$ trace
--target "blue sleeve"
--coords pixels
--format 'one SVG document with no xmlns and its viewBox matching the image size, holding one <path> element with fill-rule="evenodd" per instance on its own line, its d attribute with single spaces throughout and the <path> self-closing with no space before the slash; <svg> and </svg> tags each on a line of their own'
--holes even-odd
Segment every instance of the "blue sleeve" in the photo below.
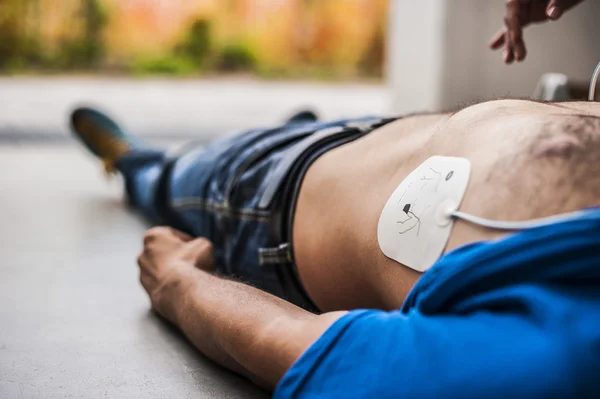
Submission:
<svg viewBox="0 0 600 399">
<path fill-rule="evenodd" d="M 582 392 L 572 376 L 578 362 L 584 360 L 564 344 L 564 336 L 558 337 L 564 330 L 553 331 L 553 326 L 543 324 L 558 321 L 537 320 L 533 317 L 499 312 L 486 311 L 465 315 L 426 316 L 415 311 L 409 313 L 373 311 L 354 311 L 339 320 L 310 348 L 302 356 L 281 380 L 275 392 L 275 398 L 414 398 L 418 399 L 451 398 L 566 398 Z"/>
</svg>

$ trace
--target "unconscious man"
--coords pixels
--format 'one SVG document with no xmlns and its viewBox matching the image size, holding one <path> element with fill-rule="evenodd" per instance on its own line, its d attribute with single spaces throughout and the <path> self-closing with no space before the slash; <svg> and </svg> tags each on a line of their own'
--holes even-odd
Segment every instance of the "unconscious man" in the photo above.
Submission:
<svg viewBox="0 0 600 399">
<path fill-rule="evenodd" d="M 123 174 L 130 203 L 157 224 L 171 226 L 154 228 L 144 237 L 144 250 L 140 256 L 141 282 L 149 294 L 155 311 L 180 328 L 200 351 L 225 367 L 246 376 L 279 397 L 499 397 L 598 397 L 600 390 L 596 380 L 600 373 L 600 111 L 597 103 L 541 103 L 517 100 L 503 100 L 478 104 L 452 113 L 416 115 L 399 118 L 369 118 L 322 123 L 306 113 L 277 128 L 252 130 L 170 158 L 163 151 L 142 146 L 107 117 L 89 108 L 75 111 L 71 123 L 77 135 L 108 167 Z"/>
<path fill-rule="evenodd" d="M 129 201 L 155 223 L 170 226 L 151 229 L 144 238 L 144 248 L 138 260 L 142 285 L 148 293 L 154 310 L 181 330 L 203 354 L 283 398 L 595 398 L 600 397 L 600 153 L 600 105 L 592 103 L 542 103 L 508 100 L 479 104 L 454 113 L 421 115 L 399 118 L 371 118 L 323 123 L 307 112 L 276 128 L 254 130 L 172 158 L 162 151 L 141 146 L 104 115 L 89 109 L 76 110 L 71 121 L 76 134 L 112 171 L 115 167 L 125 179 Z M 523 27 L 558 18 L 582 0 L 507 0 L 505 24 L 489 45 L 502 50 L 505 63 L 524 60 L 526 54 Z"/>
</svg>

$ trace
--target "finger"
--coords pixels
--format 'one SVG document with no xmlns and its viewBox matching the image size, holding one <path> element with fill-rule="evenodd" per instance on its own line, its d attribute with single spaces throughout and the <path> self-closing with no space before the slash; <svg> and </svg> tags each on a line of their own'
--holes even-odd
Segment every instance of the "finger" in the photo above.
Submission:
<svg viewBox="0 0 600 399">
<path fill-rule="evenodd" d="M 489 46 L 492 50 L 497 50 L 501 48 L 504 44 L 505 38 L 506 28 L 502 28 L 504 29 L 499 30 L 492 38 L 490 41 Z"/>
<path fill-rule="evenodd" d="M 171 228 L 171 233 L 173 234 L 181 240 L 185 242 L 188 242 L 194 240 L 192 239 L 194 238 L 189 235 L 178 230 Z"/>
<path fill-rule="evenodd" d="M 145 246 L 149 246 L 153 242 L 159 240 L 170 239 L 174 239 L 178 241 L 188 242 L 188 241 L 192 240 L 192 237 L 184 233 L 167 226 L 157 226 L 159 227 L 154 227 L 148 230 L 144 236 L 143 242 Z"/>
<path fill-rule="evenodd" d="M 507 14 L 504 20 L 507 32 L 505 36 L 505 40 L 508 41 L 508 46 L 504 46 L 509 50 L 505 52 L 505 62 L 509 64 L 513 62 L 515 58 L 521 60 L 525 52 L 522 40 L 521 13 L 521 5 L 520 0 L 508 0 L 506 4 L 507 6 Z"/>
<path fill-rule="evenodd" d="M 508 39 L 509 35 L 508 29 L 505 33 L 504 45 L 503 58 L 505 64 L 511 64 L 514 60 L 514 55 L 509 38 Z"/>
<path fill-rule="evenodd" d="M 505 25 L 508 32 L 509 33 L 508 37 L 514 50 L 516 44 L 522 40 L 522 32 L 521 5 L 518 0 L 509 0 L 507 3 L 507 14 L 505 18 Z"/>
<path fill-rule="evenodd" d="M 520 0 L 507 0 L 506 5 L 506 15 L 504 20 L 506 28 L 510 31 L 513 30 L 520 29 L 521 25 L 521 12 L 522 10 Z"/>
<path fill-rule="evenodd" d="M 503 58 L 505 63 L 510 65 L 511 64 L 514 62 L 514 54 L 512 50 L 508 48 L 507 50 L 506 48 L 503 54 Z"/>
<path fill-rule="evenodd" d="M 214 270 L 214 252 L 213 245 L 210 241 L 203 238 L 199 238 L 185 245 L 190 245 L 191 254 L 193 258 L 195 266 L 203 270 L 211 271 Z"/>
<path fill-rule="evenodd" d="M 147 256 L 145 252 L 144 252 L 140 254 L 137 259 L 137 263 L 140 269 L 144 270 L 147 269 L 149 264 Z"/>
<path fill-rule="evenodd" d="M 511 43 L 511 46 L 515 60 L 520 62 L 524 60 L 527 54 L 526 46 L 523 37 L 523 31 L 524 19 L 527 19 L 526 14 L 532 0 L 515 0 L 509 6 L 507 11 L 508 13 L 508 24 L 507 28 L 509 32 L 509 39 Z"/>
<path fill-rule="evenodd" d="M 521 61 L 525 58 L 526 54 L 526 49 L 523 38 L 523 32 L 521 28 L 512 31 L 510 40 L 512 45 L 513 51 L 516 61 Z"/>
<path fill-rule="evenodd" d="M 144 245 L 148 245 L 151 242 L 155 241 L 156 239 L 169 233 L 169 229 L 168 227 L 160 226 L 156 226 L 158 227 L 153 227 L 148 230 L 145 234 L 143 239 Z"/>
<path fill-rule="evenodd" d="M 139 281 L 143 288 L 149 293 L 152 288 L 153 286 L 154 288 L 154 279 L 153 279 L 149 276 L 143 273 L 140 273 Z"/>
<path fill-rule="evenodd" d="M 546 9 L 546 14 L 549 19 L 553 20 L 557 20 L 562 16 L 563 12 L 563 8 L 560 0 L 550 0 Z"/>
<path fill-rule="evenodd" d="M 523 40 L 522 39 L 520 43 L 517 47 L 516 45 L 515 53 L 515 57 L 516 61 L 520 62 L 524 60 L 527 56 L 527 49 L 525 44 Z"/>
<path fill-rule="evenodd" d="M 197 268 L 206 271 L 211 272 L 215 270 L 215 265 L 214 254 L 211 246 L 211 249 L 201 253 L 196 260 L 195 265 Z"/>
</svg>

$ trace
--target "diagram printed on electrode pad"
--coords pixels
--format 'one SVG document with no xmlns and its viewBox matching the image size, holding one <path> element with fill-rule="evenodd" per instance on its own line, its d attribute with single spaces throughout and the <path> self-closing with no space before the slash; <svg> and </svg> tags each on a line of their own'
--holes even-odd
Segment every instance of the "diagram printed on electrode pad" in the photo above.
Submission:
<svg viewBox="0 0 600 399">
<path fill-rule="evenodd" d="M 419 271 L 425 270 L 433 264 L 443 252 L 451 232 L 453 221 L 448 212 L 459 208 L 469 182 L 471 167 L 468 159 L 452 157 L 434 156 L 425 161 L 405 178 L 391 195 L 383 209 L 379 220 L 377 233 L 379 245 L 385 255 L 407 266 Z"/>
<path fill-rule="evenodd" d="M 429 166 L 421 177 L 418 184 L 421 186 L 418 192 L 416 199 L 410 203 L 404 203 L 401 216 L 406 216 L 406 218 L 397 222 L 400 225 L 399 234 L 405 234 L 416 229 L 416 234 L 418 237 L 420 233 L 421 221 L 420 216 L 417 215 L 416 211 L 421 215 L 427 211 L 432 205 L 419 206 L 420 202 L 419 201 L 423 191 L 429 191 L 437 193 L 442 177 L 441 173 L 430 167 Z M 409 185 L 398 202 L 398 205 L 402 205 L 405 198 L 413 183 L 410 183 Z M 448 175 L 446 181 L 450 180 L 454 173 L 452 170 Z M 419 208 L 423 208 L 419 213 Z M 434 185 L 429 187 L 428 185 Z"/>
</svg>

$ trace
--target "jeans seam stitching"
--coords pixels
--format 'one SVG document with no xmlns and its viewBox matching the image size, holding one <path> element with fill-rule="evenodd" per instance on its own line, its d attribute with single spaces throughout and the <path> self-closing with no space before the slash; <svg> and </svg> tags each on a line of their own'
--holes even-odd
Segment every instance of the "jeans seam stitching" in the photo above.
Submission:
<svg viewBox="0 0 600 399">
<path fill-rule="evenodd" d="M 246 214 L 256 215 L 261 216 L 268 216 L 270 212 L 266 211 L 247 208 L 235 208 L 227 207 L 225 203 L 220 203 L 216 201 L 212 200 L 207 200 L 200 198 L 185 198 L 173 201 L 172 206 L 180 208 L 183 207 L 192 207 L 197 206 L 205 209 L 212 208 L 219 210 L 224 209 L 230 209 L 234 210 L 239 213 Z"/>
<path fill-rule="evenodd" d="M 236 220 L 252 221 L 268 223 L 269 221 L 269 213 L 264 211 L 258 211 L 251 209 L 239 209 L 228 207 L 224 203 L 220 203 L 210 200 L 206 200 L 199 198 L 194 199 L 186 199 L 174 201 L 171 205 L 174 209 L 180 210 L 185 209 L 199 209 L 210 212 Z"/>
</svg>

